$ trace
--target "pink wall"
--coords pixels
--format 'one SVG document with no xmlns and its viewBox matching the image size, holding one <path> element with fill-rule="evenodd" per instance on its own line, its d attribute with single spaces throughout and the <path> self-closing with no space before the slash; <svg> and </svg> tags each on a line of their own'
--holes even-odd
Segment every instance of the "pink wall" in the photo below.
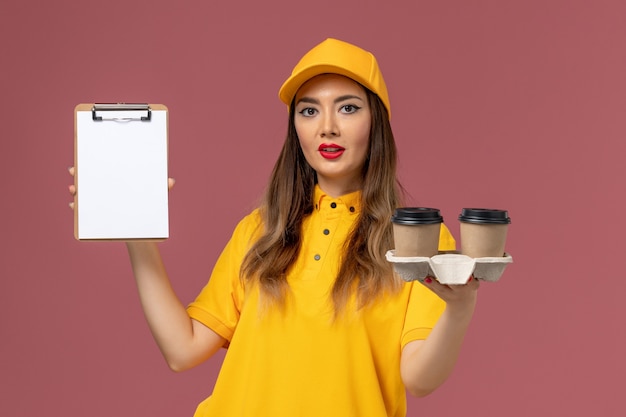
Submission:
<svg viewBox="0 0 626 417">
<path fill-rule="evenodd" d="M 463 206 L 494 206 L 508 209 L 512 219 L 508 249 L 516 259 L 500 282 L 482 285 L 480 303 L 457 370 L 445 386 L 427 399 L 410 400 L 410 416 L 621 416 L 624 412 L 622 393 L 626 351 L 623 253 L 626 218 L 623 204 L 626 120 L 626 3 L 618 0 L 434 1 L 210 1 L 114 0 L 98 3 L 70 0 L 32 3 L 4 0 L 0 5 L 0 172 L 2 177 L 0 280 L 0 416 L 190 416 L 198 402 L 210 393 L 220 358 L 187 373 L 175 374 L 166 368 L 143 320 L 123 244 L 76 242 L 73 237 L 66 168 L 73 162 L 73 107 L 80 102 L 150 102 L 166 104 L 170 110 L 170 173 L 179 181 L 171 194 L 171 239 L 161 246 L 176 290 L 186 303 L 192 299 L 207 279 L 213 263 L 237 221 L 256 204 L 283 138 L 287 111 L 276 97 L 278 88 L 301 53 L 329 35 L 359 44 L 377 54 L 389 85 L 393 109 L 392 121 L 401 153 L 401 176 L 415 203 L 440 207 L 452 231 L 458 235 L 457 215 Z"/>
</svg>

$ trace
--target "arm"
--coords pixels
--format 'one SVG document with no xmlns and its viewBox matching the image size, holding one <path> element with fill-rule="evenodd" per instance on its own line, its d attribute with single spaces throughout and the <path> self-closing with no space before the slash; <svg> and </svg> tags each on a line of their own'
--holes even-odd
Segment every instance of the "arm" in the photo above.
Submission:
<svg viewBox="0 0 626 417">
<path fill-rule="evenodd" d="M 193 367 L 206 360 L 224 345 L 226 340 L 210 329 L 199 322 L 190 318 L 172 288 L 156 244 L 147 242 L 127 242 L 127 247 L 143 310 L 149 326 L 154 338 L 170 368 L 175 371 L 182 371 Z"/>
<path fill-rule="evenodd" d="M 139 242 L 129 241 L 127 246 L 143 310 L 153 335 L 166 361 L 171 369 L 175 371 L 180 371 L 188 369 L 204 361 L 214 354 L 227 341 L 210 329 L 199 322 L 190 318 L 172 288 L 156 244 L 147 242 Z M 75 195 L 77 191 L 75 185 L 69 185 L 70 194 Z M 74 176 L 75 168 L 70 166 L 69 171 L 70 175 Z M 174 180 L 169 178 L 169 188 L 173 188 Z M 69 207 L 74 208 L 73 201 Z"/>
<path fill-rule="evenodd" d="M 464 337 L 468 328 L 476 305 L 477 291 L 479 284 L 478 280 L 471 278 L 467 284 L 459 286 L 450 286 L 439 284 L 436 280 L 432 279 L 424 284 L 446 302 L 446 307 L 439 320 L 426 340 L 418 340 L 410 342 L 403 349 L 401 359 L 401 376 L 404 384 L 412 395 L 420 397 L 428 395 L 445 382 L 452 372 L 458 358 Z"/>
</svg>

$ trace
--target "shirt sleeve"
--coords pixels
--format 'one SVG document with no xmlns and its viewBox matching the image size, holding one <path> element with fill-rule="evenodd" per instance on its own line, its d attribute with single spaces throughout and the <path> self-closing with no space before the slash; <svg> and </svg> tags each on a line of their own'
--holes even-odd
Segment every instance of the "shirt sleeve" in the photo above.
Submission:
<svg viewBox="0 0 626 417">
<path fill-rule="evenodd" d="M 188 315 L 211 329 L 230 342 L 238 322 L 244 299 L 244 287 L 240 277 L 240 268 L 260 223 L 259 213 L 255 211 L 240 222 L 237 226 L 232 236 L 216 262 L 208 282 L 196 298 L 187 308 Z"/>
<path fill-rule="evenodd" d="M 414 340 L 423 340 L 427 338 L 445 308 L 445 302 L 429 289 L 419 282 L 415 281 L 409 284 L 412 286 L 401 339 L 401 346 L 402 348 L 408 343 Z"/>
<path fill-rule="evenodd" d="M 401 347 L 414 340 L 423 340 L 427 338 L 434 326 L 445 309 L 445 302 L 429 289 L 419 282 L 415 281 L 409 284 L 412 286 L 409 299 L 401 341 Z M 452 251 L 456 249 L 456 243 L 454 238 L 444 223 L 441 227 L 439 246 L 439 251 Z"/>
</svg>

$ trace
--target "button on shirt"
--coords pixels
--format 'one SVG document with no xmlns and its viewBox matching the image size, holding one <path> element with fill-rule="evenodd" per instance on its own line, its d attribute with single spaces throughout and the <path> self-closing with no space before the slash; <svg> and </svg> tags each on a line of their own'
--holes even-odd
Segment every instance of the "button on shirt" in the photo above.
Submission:
<svg viewBox="0 0 626 417">
<path fill-rule="evenodd" d="M 333 283 L 339 266 L 334 263 L 343 248 L 343 244 L 350 231 L 351 227 L 359 212 L 361 192 L 357 192 L 345 195 L 339 198 L 334 198 L 326 195 L 317 186 L 315 196 L 314 214 L 307 217 L 303 223 L 303 235 L 308 236 L 303 242 L 299 259 L 294 266 L 294 273 L 289 275 L 296 281 L 301 280 L 323 280 L 325 284 L 325 291 Z"/>
</svg>

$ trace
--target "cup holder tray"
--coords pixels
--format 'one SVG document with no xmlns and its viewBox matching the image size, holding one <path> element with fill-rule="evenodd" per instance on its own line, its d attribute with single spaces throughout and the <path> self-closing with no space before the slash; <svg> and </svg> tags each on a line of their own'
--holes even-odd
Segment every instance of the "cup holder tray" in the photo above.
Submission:
<svg viewBox="0 0 626 417">
<path fill-rule="evenodd" d="M 391 262 L 396 273 L 405 281 L 422 281 L 429 276 L 436 278 L 440 283 L 450 285 L 464 285 L 472 275 L 476 278 L 485 281 L 495 282 L 499 280 L 508 264 L 513 262 L 512 256 L 506 252 L 503 257 L 494 257 L 472 258 L 468 256 L 452 252 L 441 253 L 432 257 L 396 257 L 393 250 L 389 250 L 386 254 L 386 259 Z"/>
</svg>

